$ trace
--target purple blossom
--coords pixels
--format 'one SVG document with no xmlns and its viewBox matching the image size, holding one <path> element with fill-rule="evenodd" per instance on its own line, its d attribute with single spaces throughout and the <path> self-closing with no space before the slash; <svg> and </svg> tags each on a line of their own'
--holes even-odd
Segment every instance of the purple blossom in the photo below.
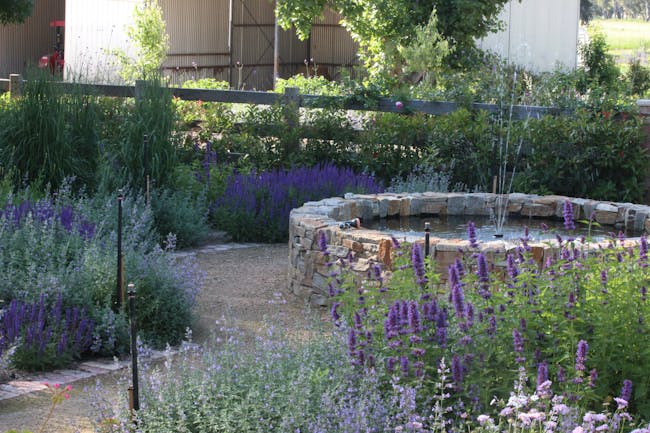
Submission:
<svg viewBox="0 0 650 433">
<path fill-rule="evenodd" d="M 485 299 L 489 299 L 491 296 L 489 282 L 490 284 L 490 280 L 488 270 L 488 265 L 486 257 L 482 252 L 477 255 L 477 274 L 479 281 L 479 295 Z"/>
<path fill-rule="evenodd" d="M 417 302 L 411 300 L 408 305 L 408 319 L 410 330 L 413 334 L 419 333 L 422 329 L 420 323 L 420 319 Z"/>
<path fill-rule="evenodd" d="M 513 346 L 514 350 L 518 355 L 516 359 L 516 363 L 521 363 L 525 361 L 525 358 L 522 357 L 523 351 L 523 340 L 522 336 L 516 327 L 512 332 L 513 342 Z"/>
<path fill-rule="evenodd" d="M 598 376 L 597 370 L 594 367 L 590 372 L 589 380 L 588 383 L 588 387 L 593 388 L 595 387 Z"/>
<path fill-rule="evenodd" d="M 512 254 L 508 254 L 506 259 L 507 267 L 507 272 L 511 279 L 515 280 L 519 274 L 519 271 L 516 264 L 514 255 Z"/>
<path fill-rule="evenodd" d="M 451 286 L 451 290 L 450 294 L 452 303 L 455 309 L 456 315 L 459 318 L 464 318 L 466 313 L 464 297 L 463 289 L 462 288 L 462 284 L 459 279 L 457 267 L 453 266 L 449 266 L 449 281 Z"/>
<path fill-rule="evenodd" d="M 633 385 L 631 380 L 627 379 L 625 379 L 623 383 L 623 386 L 621 390 L 620 398 L 621 398 L 629 403 L 632 399 L 632 391 Z"/>
<path fill-rule="evenodd" d="M 427 282 L 426 273 L 423 256 L 420 245 L 418 243 L 414 243 L 412 249 L 412 266 L 416 277 L 416 281 L 419 286 L 423 287 Z"/>
<path fill-rule="evenodd" d="M 578 343 L 576 352 L 575 367 L 576 371 L 585 371 L 585 364 L 587 357 L 588 347 L 588 343 L 584 340 L 580 340 Z"/>
<path fill-rule="evenodd" d="M 400 369 L 404 377 L 409 375 L 409 361 L 407 357 L 405 356 L 401 356 L 400 359 Z"/>
<path fill-rule="evenodd" d="M 327 237 L 324 231 L 320 231 L 319 233 L 319 237 L 318 242 L 319 248 L 322 253 L 327 255 L 328 253 L 328 248 Z"/>
<path fill-rule="evenodd" d="M 331 307 L 331 316 L 334 321 L 338 321 L 340 319 L 340 315 L 338 313 L 338 308 L 341 304 L 341 302 L 334 302 Z"/>
<path fill-rule="evenodd" d="M 456 390 L 462 390 L 463 374 L 463 369 L 460 357 L 455 354 L 453 355 L 451 368 L 452 376 Z"/>
<path fill-rule="evenodd" d="M 564 226 L 566 230 L 575 230 L 574 217 L 573 211 L 573 207 L 572 203 L 567 199 L 564 203 L 563 212 L 564 222 Z"/>
<path fill-rule="evenodd" d="M 476 238 L 476 230 L 475 223 L 471 221 L 468 224 L 467 229 L 468 241 L 469 239 L 471 249 L 472 248 L 477 248 L 480 246 L 479 245 Z"/>
</svg>

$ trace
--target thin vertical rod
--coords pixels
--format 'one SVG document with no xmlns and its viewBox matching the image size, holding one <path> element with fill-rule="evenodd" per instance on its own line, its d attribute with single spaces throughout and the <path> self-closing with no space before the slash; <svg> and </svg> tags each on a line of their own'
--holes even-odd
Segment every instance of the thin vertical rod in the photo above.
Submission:
<svg viewBox="0 0 650 433">
<path fill-rule="evenodd" d="M 150 172 L 149 162 L 150 158 L 149 151 L 149 142 L 148 135 L 144 133 L 143 138 L 143 161 L 145 180 L 145 205 L 149 205 L 150 201 L 150 175 L 149 170 Z"/>
<path fill-rule="evenodd" d="M 118 202 L 117 231 L 117 271 L 115 305 L 115 310 L 119 311 L 122 306 L 123 296 L 124 298 L 123 283 L 123 265 L 122 242 L 122 212 L 123 198 L 124 198 L 122 190 L 119 190 L 117 198 Z"/>
<path fill-rule="evenodd" d="M 135 287 L 132 283 L 128 285 L 129 308 L 131 331 L 131 348 L 132 370 L 132 380 L 133 410 L 137 411 L 140 409 L 139 400 L 138 366 L 137 334 Z"/>
<path fill-rule="evenodd" d="M 430 224 L 429 222 L 425 222 L 425 229 L 424 227 L 425 235 L 425 258 L 429 256 L 430 250 Z"/>
<path fill-rule="evenodd" d="M 276 2 L 276 7 L 274 10 L 274 44 L 273 67 L 273 87 L 275 88 L 277 81 L 279 77 L 279 29 L 277 15 L 277 0 Z"/>
</svg>

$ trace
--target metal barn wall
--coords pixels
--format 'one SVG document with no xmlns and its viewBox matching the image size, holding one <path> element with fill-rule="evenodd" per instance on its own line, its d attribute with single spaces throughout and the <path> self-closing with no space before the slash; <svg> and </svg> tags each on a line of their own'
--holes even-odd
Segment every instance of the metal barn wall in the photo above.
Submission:
<svg viewBox="0 0 650 433">
<path fill-rule="evenodd" d="M 22 24 L 0 25 L 0 78 L 8 78 L 9 74 L 16 73 L 24 74 L 30 65 L 37 65 L 40 57 L 52 52 L 56 40 L 55 29 L 50 27 L 49 23 L 53 20 L 65 20 L 65 0 L 36 0 L 32 16 Z"/>
<path fill-rule="evenodd" d="M 512 62 L 526 67 L 536 71 L 551 71 L 557 67 L 576 68 L 579 21 L 579 0 L 525 0 L 521 2 L 511 0 L 504 8 L 499 18 L 506 24 L 505 30 L 488 36 L 478 43 L 481 47 L 495 52 Z"/>
<path fill-rule="evenodd" d="M 119 68 L 115 63 L 114 56 L 109 53 L 116 49 L 121 49 L 129 53 L 133 51 L 126 35 L 126 28 L 132 21 L 133 12 L 139 1 L 135 0 L 66 0 L 66 25 L 67 35 L 65 43 L 66 50 L 65 76 L 67 80 L 79 80 L 98 83 L 120 83 L 118 72 Z"/>
<path fill-rule="evenodd" d="M 232 64 L 241 63 L 241 70 L 234 69 L 231 84 L 234 88 L 240 83 L 242 88 L 264 90 L 273 88 L 274 36 L 274 4 L 266 0 L 232 0 Z M 279 29 L 279 77 L 286 78 L 294 74 L 308 56 L 308 42 L 299 40 L 293 31 L 286 31 Z"/>
<path fill-rule="evenodd" d="M 333 79 L 338 78 L 342 69 L 346 70 L 351 73 L 353 66 L 358 64 L 357 53 L 358 49 L 358 45 L 352 38 L 347 30 L 340 25 L 341 16 L 337 13 L 330 10 L 326 9 L 322 19 L 318 19 L 314 22 L 310 39 L 310 55 L 316 65 L 318 73 L 326 71 L 328 76 Z"/>
<path fill-rule="evenodd" d="M 170 46 L 167 58 L 163 65 L 163 71 L 165 75 L 171 77 L 173 83 L 180 84 L 187 79 L 213 78 L 224 81 L 229 81 L 229 66 L 230 62 L 229 41 L 229 20 L 230 0 L 193 0 L 180 2 L 176 0 L 159 0 L 170 41 Z"/>
</svg>

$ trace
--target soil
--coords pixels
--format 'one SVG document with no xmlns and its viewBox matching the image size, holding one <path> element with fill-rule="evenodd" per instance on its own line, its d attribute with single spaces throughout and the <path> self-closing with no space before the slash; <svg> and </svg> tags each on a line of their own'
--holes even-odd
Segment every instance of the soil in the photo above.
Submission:
<svg viewBox="0 0 650 433">
<path fill-rule="evenodd" d="M 207 274 L 197 303 L 197 322 L 193 328 L 194 342 L 205 342 L 215 328 L 215 321 L 224 318 L 252 335 L 260 331 L 268 322 L 279 323 L 289 332 L 304 332 L 307 323 L 315 316 L 320 320 L 326 313 L 322 310 L 312 310 L 296 297 L 288 292 L 287 268 L 288 264 L 288 248 L 286 244 L 241 246 L 223 251 L 205 247 L 191 252 L 196 258 L 202 270 Z M 93 395 L 99 393 L 110 402 L 116 402 L 119 396 L 126 393 L 126 386 L 120 379 L 125 372 L 119 372 L 74 382 L 70 400 L 61 403 L 44 432 L 66 433 L 78 431 L 83 432 L 93 432 L 92 420 L 97 415 L 91 404 L 94 400 Z M 38 431 L 50 408 L 49 394 L 45 392 L 34 392 L 24 396 L 0 401 L 0 433 L 10 429 Z M 101 386 L 101 391 L 96 391 L 96 382 Z"/>
</svg>

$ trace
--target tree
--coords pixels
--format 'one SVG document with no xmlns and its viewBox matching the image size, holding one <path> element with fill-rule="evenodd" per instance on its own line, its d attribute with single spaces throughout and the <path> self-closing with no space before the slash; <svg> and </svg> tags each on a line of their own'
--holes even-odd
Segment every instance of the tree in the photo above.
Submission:
<svg viewBox="0 0 650 433">
<path fill-rule="evenodd" d="M 587 23 L 591 21 L 594 15 L 594 6 L 591 0 L 580 0 L 580 20 L 585 23 Z"/>
<path fill-rule="evenodd" d="M 34 4 L 34 0 L 0 0 L 0 24 L 23 23 L 32 13 Z"/>
<path fill-rule="evenodd" d="M 498 14 L 507 0 L 318 0 L 277 0 L 277 12 L 279 24 L 286 29 L 295 26 L 299 38 L 306 39 L 309 35 L 313 21 L 321 16 L 326 6 L 342 15 L 342 25 L 346 27 L 352 36 L 360 45 L 360 58 L 369 69 L 380 66 L 382 62 L 395 60 L 400 47 L 407 46 L 416 39 L 416 31 L 425 27 L 428 23 L 434 10 L 437 17 L 437 31 L 443 40 L 447 41 L 450 50 L 458 52 L 475 47 L 475 40 L 499 28 Z M 389 63 L 391 68 L 396 66 Z"/>
<path fill-rule="evenodd" d="M 127 28 L 127 36 L 134 45 L 137 51 L 134 58 L 123 50 L 113 50 L 111 54 L 115 55 L 121 67 L 120 75 L 128 84 L 140 79 L 145 80 L 155 78 L 159 75 L 160 69 L 166 57 L 169 46 L 169 37 L 166 32 L 166 28 L 162 10 L 157 0 L 144 0 L 134 9 L 134 24 Z"/>
</svg>

